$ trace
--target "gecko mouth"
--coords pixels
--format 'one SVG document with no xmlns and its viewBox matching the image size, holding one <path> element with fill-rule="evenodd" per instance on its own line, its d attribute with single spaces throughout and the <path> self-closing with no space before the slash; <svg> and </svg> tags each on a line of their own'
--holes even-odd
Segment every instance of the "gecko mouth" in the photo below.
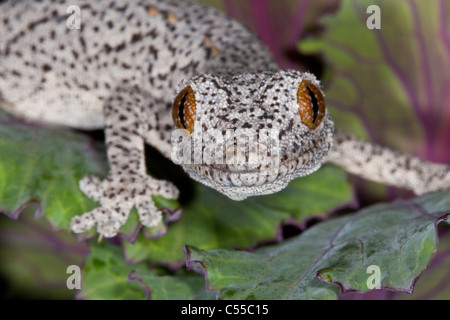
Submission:
<svg viewBox="0 0 450 320">
<path fill-rule="evenodd" d="M 277 192 L 285 188 L 291 180 L 311 173 L 319 168 L 322 159 L 319 157 L 312 157 L 312 151 L 302 151 L 302 156 L 293 157 L 293 155 L 280 157 L 279 162 L 276 166 L 260 166 L 253 168 L 243 165 L 239 166 L 235 165 L 220 164 L 208 165 L 204 164 L 190 165 L 182 165 L 191 178 L 208 186 L 224 194 L 234 200 L 243 200 L 251 196 L 263 195 Z"/>
</svg>

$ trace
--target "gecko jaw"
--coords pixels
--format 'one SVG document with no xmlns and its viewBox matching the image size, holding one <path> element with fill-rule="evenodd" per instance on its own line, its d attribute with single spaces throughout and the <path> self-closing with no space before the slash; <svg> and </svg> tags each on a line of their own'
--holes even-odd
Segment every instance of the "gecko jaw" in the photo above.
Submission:
<svg viewBox="0 0 450 320">
<path fill-rule="evenodd" d="M 278 167 L 272 167 L 256 170 L 255 169 L 249 170 L 244 169 L 236 170 L 225 169 L 225 165 L 219 168 L 213 165 L 195 164 L 188 165 L 184 164 L 183 167 L 190 177 L 195 180 L 224 194 L 233 200 L 241 201 L 251 196 L 265 195 L 277 192 L 285 188 L 291 180 L 303 176 L 310 174 L 320 168 L 323 159 L 326 155 L 326 152 L 313 156 L 313 152 L 309 151 L 304 153 L 302 157 L 298 157 L 285 161 L 280 160 Z"/>
</svg>

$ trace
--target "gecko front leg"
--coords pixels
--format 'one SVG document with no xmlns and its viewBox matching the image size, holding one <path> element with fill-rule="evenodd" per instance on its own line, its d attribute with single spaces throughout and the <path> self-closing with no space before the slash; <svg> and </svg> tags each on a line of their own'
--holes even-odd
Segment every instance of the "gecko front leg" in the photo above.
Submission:
<svg viewBox="0 0 450 320">
<path fill-rule="evenodd" d="M 151 227 L 157 225 L 162 217 L 161 211 L 157 209 L 151 197 L 153 195 L 159 195 L 171 199 L 175 199 L 179 196 L 177 188 L 167 181 L 156 180 L 147 175 L 144 158 L 144 137 L 146 133 L 146 125 L 147 117 L 145 106 L 145 97 L 137 88 L 119 88 L 113 96 L 109 98 L 104 107 L 105 131 L 105 137 L 107 149 L 107 154 L 110 165 L 109 175 L 102 181 L 96 177 L 88 176 L 80 181 L 80 189 L 92 199 L 101 202 L 99 207 L 80 216 L 74 217 L 71 222 L 71 229 L 77 233 L 85 232 L 96 225 L 99 234 L 105 237 L 112 237 L 116 235 L 120 227 L 125 223 L 132 208 L 136 207 L 141 223 L 146 226 Z"/>
<path fill-rule="evenodd" d="M 414 191 L 418 195 L 426 193 L 450 188 L 450 167 L 445 165 L 428 162 L 407 154 L 381 147 L 381 146 L 362 141 L 351 135 L 336 129 L 334 145 L 326 160 L 342 167 L 347 171 L 353 174 L 375 181 L 394 186 Z"/>
</svg>

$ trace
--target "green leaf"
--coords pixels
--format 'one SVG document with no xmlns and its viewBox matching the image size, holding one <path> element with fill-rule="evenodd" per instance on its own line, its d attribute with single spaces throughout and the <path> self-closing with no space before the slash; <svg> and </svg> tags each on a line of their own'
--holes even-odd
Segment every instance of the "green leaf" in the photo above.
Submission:
<svg viewBox="0 0 450 320">
<path fill-rule="evenodd" d="M 42 213 L 55 227 L 67 229 L 73 216 L 89 211 L 96 207 L 96 203 L 85 196 L 78 187 L 78 181 L 86 174 L 105 176 L 106 161 L 103 146 L 98 143 L 93 143 L 87 136 L 66 130 L 47 129 L 34 126 L 12 119 L 0 111 L 0 209 L 17 215 L 30 200 L 37 203 Z"/>
<path fill-rule="evenodd" d="M 272 195 L 250 198 L 240 202 L 233 201 L 213 190 L 196 183 L 193 197 L 190 202 L 183 206 L 183 214 L 180 220 L 171 225 L 167 234 L 158 239 L 148 239 L 140 235 L 134 244 L 124 243 L 125 254 L 128 260 L 136 262 L 148 260 L 153 263 L 180 264 L 184 259 L 182 249 L 185 244 L 200 246 L 207 249 L 218 248 L 244 248 L 254 246 L 259 242 L 268 240 L 277 237 L 282 222 L 300 223 L 310 216 L 323 217 L 333 209 L 348 203 L 352 198 L 352 191 L 346 180 L 346 175 L 342 170 L 334 166 L 326 166 L 317 172 L 309 176 L 292 181 L 286 189 L 278 193 Z"/>
<path fill-rule="evenodd" d="M 368 273 L 369 266 L 378 266 L 380 271 L 381 288 L 399 291 L 412 292 L 414 283 L 430 262 L 436 250 L 437 244 L 436 224 L 450 212 L 450 191 L 425 195 L 409 200 L 400 200 L 390 203 L 383 203 L 366 208 L 350 216 L 341 217 L 317 224 L 297 237 L 277 245 L 249 252 L 218 250 L 205 251 L 194 247 L 186 247 L 188 264 L 205 273 L 210 289 L 219 291 L 219 298 L 229 299 L 327 299 L 337 297 L 337 283 L 343 291 L 357 291 L 364 292 L 369 290 L 368 281 L 372 273 Z"/>
<path fill-rule="evenodd" d="M 123 259 L 123 255 L 120 247 L 107 242 L 99 243 L 91 241 L 90 246 L 91 251 L 87 257 L 82 273 L 82 282 L 78 297 L 84 299 L 104 299 L 111 300 L 138 299 L 173 300 L 178 299 L 182 300 L 193 299 L 213 299 L 214 295 L 205 291 L 204 278 L 196 274 L 181 272 L 175 275 L 170 275 L 165 271 L 161 269 L 156 269 L 150 270 L 146 264 L 129 264 Z"/>
<path fill-rule="evenodd" d="M 76 291 L 67 289 L 66 281 L 69 276 L 66 268 L 71 265 L 81 266 L 89 250 L 86 243 L 78 243 L 73 236 L 64 231 L 56 232 L 45 219 L 33 219 L 33 208 L 29 206 L 20 216 L 16 222 L 0 214 L 0 277 L 4 282 L 2 284 L 1 297 L 8 299 L 73 299 Z"/>
<path fill-rule="evenodd" d="M 131 273 L 129 279 L 138 281 L 143 286 L 149 297 L 153 300 L 208 300 L 215 299 L 215 293 L 207 292 L 205 288 L 204 278 L 196 274 L 185 275 L 181 272 L 176 275 L 159 275 L 154 271 L 147 271 L 137 270 Z"/>
<path fill-rule="evenodd" d="M 450 228 L 444 225 L 439 227 L 440 231 L 439 238 L 439 247 L 435 257 L 425 273 L 420 278 L 415 285 L 414 294 L 410 295 L 402 293 L 397 294 L 394 298 L 399 299 L 431 300 L 450 300 L 450 279 L 449 275 L 450 265 Z"/>
<path fill-rule="evenodd" d="M 82 278 L 81 289 L 78 295 L 79 298 L 92 300 L 101 299 L 145 299 L 145 293 L 142 287 L 137 282 L 128 280 L 128 275 L 135 269 L 146 270 L 145 264 L 134 265 L 130 265 L 125 262 L 120 247 L 112 245 L 106 242 L 98 243 L 90 241 L 90 251 L 82 271 Z"/>
</svg>

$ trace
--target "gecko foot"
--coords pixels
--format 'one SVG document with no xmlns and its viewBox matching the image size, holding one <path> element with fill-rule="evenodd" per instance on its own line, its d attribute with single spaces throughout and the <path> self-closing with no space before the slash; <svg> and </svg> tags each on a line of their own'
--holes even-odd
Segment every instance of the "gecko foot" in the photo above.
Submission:
<svg viewBox="0 0 450 320">
<path fill-rule="evenodd" d="M 97 230 L 99 234 L 105 237 L 112 237 L 117 235 L 120 227 L 125 224 L 132 208 L 136 207 L 139 215 L 140 221 L 144 226 L 151 227 L 155 226 L 162 220 L 162 212 L 155 205 L 151 197 L 153 195 L 160 195 L 169 199 L 176 199 L 179 193 L 176 187 L 169 182 L 161 180 L 157 180 L 148 176 L 137 174 L 124 176 L 124 175 L 110 173 L 102 182 L 98 177 L 87 176 L 80 181 L 80 188 L 86 195 L 92 199 L 101 202 L 99 207 L 80 216 L 75 216 L 71 221 L 71 228 L 73 232 L 78 233 L 85 232 L 97 225 Z"/>
</svg>

